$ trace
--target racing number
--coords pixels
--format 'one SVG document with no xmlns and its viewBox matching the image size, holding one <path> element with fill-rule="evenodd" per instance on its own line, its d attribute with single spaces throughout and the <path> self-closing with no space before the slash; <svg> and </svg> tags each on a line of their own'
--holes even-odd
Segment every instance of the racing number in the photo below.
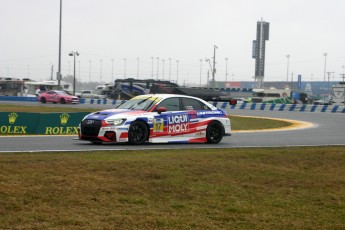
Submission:
<svg viewBox="0 0 345 230">
<path fill-rule="evenodd" d="M 153 132 L 163 132 L 164 128 L 164 119 L 154 119 L 153 126 Z"/>
</svg>

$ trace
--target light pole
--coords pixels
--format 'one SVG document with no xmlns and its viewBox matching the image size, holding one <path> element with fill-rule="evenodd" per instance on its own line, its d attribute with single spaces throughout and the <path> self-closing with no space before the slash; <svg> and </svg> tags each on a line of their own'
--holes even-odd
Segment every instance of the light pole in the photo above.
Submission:
<svg viewBox="0 0 345 230">
<path fill-rule="evenodd" d="M 159 57 L 155 58 L 157 59 L 157 81 L 159 77 Z"/>
<path fill-rule="evenodd" d="M 124 58 L 124 80 L 126 77 L 126 58 Z"/>
<path fill-rule="evenodd" d="M 171 58 L 169 58 L 169 82 L 171 79 Z"/>
<path fill-rule="evenodd" d="M 210 59 L 206 58 L 205 61 L 209 63 L 210 67 L 211 73 L 213 73 L 213 70 Z M 209 73 L 208 71 L 207 83 L 207 87 L 209 90 Z"/>
<path fill-rule="evenodd" d="M 139 56 L 137 59 L 137 79 L 139 79 Z"/>
<path fill-rule="evenodd" d="M 114 67 L 113 69 L 114 65 L 114 59 L 111 59 L 112 64 L 112 68 L 111 73 L 112 85 L 114 83 L 113 76 L 113 71 Z"/>
<path fill-rule="evenodd" d="M 76 79 L 76 67 L 75 69 L 76 65 L 76 56 L 79 56 L 79 53 L 77 52 L 73 52 L 73 51 L 69 53 L 69 56 L 73 56 L 74 58 L 74 68 L 73 83 L 73 95 L 75 95 Z"/>
<path fill-rule="evenodd" d="M 89 83 L 91 80 L 91 60 L 89 60 Z"/>
<path fill-rule="evenodd" d="M 162 70 L 162 78 L 164 81 L 164 75 L 165 65 L 165 61 L 163 58 L 162 61 L 163 65 Z"/>
<path fill-rule="evenodd" d="M 178 72 L 178 68 L 179 60 L 176 60 L 177 66 L 177 78 L 176 82 L 178 85 L 178 77 L 179 73 Z"/>
<path fill-rule="evenodd" d="M 100 59 L 100 84 L 102 81 L 102 59 Z"/>
<path fill-rule="evenodd" d="M 59 50 L 58 67 L 57 77 L 58 83 L 58 89 L 60 89 L 61 85 L 61 33 L 62 29 L 61 31 L 62 21 L 62 0 L 60 0 L 60 12 L 59 29 Z"/>
<path fill-rule="evenodd" d="M 201 88 L 201 86 L 202 72 L 202 59 L 198 60 L 200 61 L 200 75 L 199 84 Z"/>
<path fill-rule="evenodd" d="M 287 59 L 287 76 L 286 81 L 288 84 L 289 70 L 289 61 L 290 55 L 288 55 L 290 54 L 286 55 Z"/>
<path fill-rule="evenodd" d="M 216 49 L 219 48 L 215 45 L 214 44 L 214 49 L 213 64 L 213 70 L 212 74 L 213 80 L 212 78 L 213 82 L 213 90 L 215 87 L 215 79 L 216 67 L 215 69 L 216 61 Z"/>
<path fill-rule="evenodd" d="M 154 66 L 153 61 L 154 57 L 151 57 L 152 65 L 151 77 L 153 80 L 153 64 Z"/>
<path fill-rule="evenodd" d="M 78 81 L 80 85 L 81 80 L 80 69 L 81 64 L 80 66 L 80 59 L 78 62 L 78 74 L 77 83 Z M 78 88 L 80 87 L 75 87 Z"/>
<path fill-rule="evenodd" d="M 225 80 L 225 88 L 228 88 L 226 87 L 227 85 L 228 71 L 228 58 L 225 58 L 226 64 L 226 73 L 225 77 L 226 75 Z"/>
<path fill-rule="evenodd" d="M 325 58 L 324 63 L 324 83 L 326 80 L 326 61 L 327 53 L 325 53 L 323 54 Z"/>
<path fill-rule="evenodd" d="M 327 72 L 328 78 L 328 94 L 330 95 L 331 94 L 330 91 L 330 84 L 329 86 L 330 76 L 332 74 L 334 74 L 334 72 Z"/>
</svg>

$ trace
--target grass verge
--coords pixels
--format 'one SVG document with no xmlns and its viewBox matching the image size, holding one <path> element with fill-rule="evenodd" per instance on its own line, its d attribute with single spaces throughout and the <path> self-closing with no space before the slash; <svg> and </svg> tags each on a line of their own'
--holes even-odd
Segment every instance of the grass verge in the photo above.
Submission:
<svg viewBox="0 0 345 230">
<path fill-rule="evenodd" d="M 345 147 L 296 147 L 287 148 L 234 149 L 174 150 L 127 151 L 82 153 L 12 153 L 0 155 L 0 229 L 195 229 L 345 229 Z"/>
</svg>

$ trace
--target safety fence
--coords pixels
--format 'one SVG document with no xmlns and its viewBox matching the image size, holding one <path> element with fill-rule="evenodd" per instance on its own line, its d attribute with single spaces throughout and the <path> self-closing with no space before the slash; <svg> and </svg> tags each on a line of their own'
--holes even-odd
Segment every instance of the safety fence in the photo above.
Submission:
<svg viewBox="0 0 345 230">
<path fill-rule="evenodd" d="M 237 109 L 244 110 L 252 110 L 273 111 L 277 111 L 300 112 L 320 112 L 341 113 L 345 113 L 345 106 L 339 105 L 318 105 L 296 104 L 280 104 L 258 103 L 239 103 L 236 105 L 231 105 L 227 102 L 210 102 L 215 106 L 219 108 L 233 110 Z M 126 101 L 124 100 L 100 99 L 88 99 L 80 98 L 80 104 L 101 105 L 108 105 L 114 108 L 124 103 Z M 26 97 L 4 96 L 0 96 L 0 100 L 19 101 L 37 101 L 37 99 L 33 97 Z"/>
<path fill-rule="evenodd" d="M 0 135 L 20 135 L 31 134 L 54 135 L 78 135 L 78 126 L 81 121 L 88 113 L 86 112 L 57 113 L 36 113 L 14 112 L 0 112 Z"/>
</svg>

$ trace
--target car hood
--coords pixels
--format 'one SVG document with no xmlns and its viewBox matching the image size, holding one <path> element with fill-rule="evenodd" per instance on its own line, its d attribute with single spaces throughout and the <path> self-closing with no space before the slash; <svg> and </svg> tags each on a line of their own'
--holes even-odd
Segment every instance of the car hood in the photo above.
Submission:
<svg viewBox="0 0 345 230">
<path fill-rule="evenodd" d="M 86 116 L 85 119 L 103 120 L 109 117 L 114 116 L 114 118 L 120 118 L 132 116 L 138 116 L 149 113 L 147 111 L 139 110 L 118 109 L 117 109 L 110 109 L 108 110 L 104 110 L 93 113 Z"/>
</svg>

